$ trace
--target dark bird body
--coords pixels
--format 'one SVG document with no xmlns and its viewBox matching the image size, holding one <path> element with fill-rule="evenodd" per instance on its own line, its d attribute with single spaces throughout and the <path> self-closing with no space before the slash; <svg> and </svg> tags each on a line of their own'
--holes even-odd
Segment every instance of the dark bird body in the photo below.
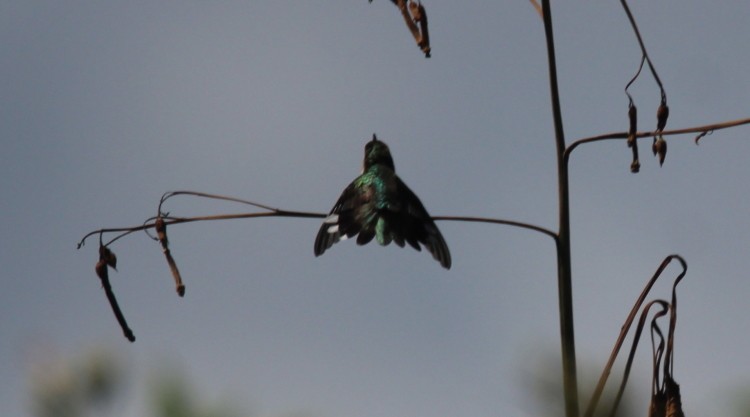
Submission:
<svg viewBox="0 0 750 417">
<path fill-rule="evenodd" d="M 384 246 L 394 242 L 402 248 L 406 243 L 421 252 L 420 244 L 426 247 L 432 255 L 444 268 L 449 269 L 451 265 L 451 257 L 446 243 L 437 227 L 418 198 L 396 174 L 394 164 L 387 145 L 378 140 L 374 134 L 372 139 L 365 147 L 364 168 L 363 173 L 347 186 L 322 225 L 316 238 L 314 251 L 316 256 L 320 256 L 336 242 L 356 236 L 357 245 L 365 245 L 374 238 L 379 244 Z"/>
</svg>

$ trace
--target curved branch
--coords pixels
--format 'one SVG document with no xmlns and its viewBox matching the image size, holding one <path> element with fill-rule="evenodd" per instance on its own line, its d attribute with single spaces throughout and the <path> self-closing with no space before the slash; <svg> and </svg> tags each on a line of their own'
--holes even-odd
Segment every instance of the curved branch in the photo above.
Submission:
<svg viewBox="0 0 750 417">
<path fill-rule="evenodd" d="M 650 70 L 656 81 L 661 91 L 661 95 L 664 100 L 665 92 L 661 81 L 652 63 L 648 54 L 644 43 L 637 25 L 628 5 L 625 0 L 621 0 L 621 3 L 626 13 L 629 20 L 634 31 L 641 49 L 643 57 L 647 62 Z M 641 67 L 642 69 L 643 60 L 641 63 Z M 638 75 L 640 72 L 639 68 Z"/>
<path fill-rule="evenodd" d="M 164 226 L 185 223 L 190 223 L 200 221 L 211 221 L 266 217 L 286 217 L 309 218 L 325 218 L 328 214 L 312 212 L 291 211 L 278 209 L 273 209 L 273 211 L 257 213 L 241 213 L 217 215 L 189 217 L 165 217 Z M 459 216 L 436 216 L 431 219 L 438 221 L 454 221 L 477 222 L 496 224 L 500 224 L 522 228 L 542 233 L 556 240 L 557 234 L 545 228 L 531 224 L 509 220 L 490 218 Z M 139 226 L 115 228 L 104 228 L 92 231 L 86 234 L 79 242 L 77 246 L 79 249 L 84 245 L 86 240 L 93 235 L 109 233 L 122 233 L 104 245 L 107 246 L 118 239 L 134 232 L 147 230 L 155 228 L 156 222 L 147 222 Z M 183 194 L 193 194 L 198 195 L 198 193 L 187 192 Z M 235 201 L 243 201 L 236 199 L 231 199 Z M 150 218 L 149 220 L 154 220 L 157 218 Z"/>
<path fill-rule="evenodd" d="M 699 133 L 702 138 L 707 132 L 729 128 L 743 125 L 750 124 L 750 118 L 744 118 L 735 120 L 694 127 L 679 129 L 666 130 L 659 132 L 654 131 L 644 132 L 638 132 L 634 135 L 637 138 L 652 137 L 658 134 L 665 136 L 670 135 L 675 135 L 691 133 Z M 607 140 L 627 139 L 629 133 L 625 132 L 615 132 L 579 139 L 570 144 L 565 151 L 566 161 L 574 149 L 583 144 Z"/>
<path fill-rule="evenodd" d="M 183 218 L 177 217 L 171 217 L 164 221 L 165 225 L 188 223 L 199 221 L 206 221 L 225 220 L 260 217 L 288 217 L 311 218 L 324 218 L 328 215 L 322 213 L 308 212 L 290 211 L 278 209 L 274 209 L 274 211 L 258 213 L 243 213 L 205 216 L 187 217 Z M 108 243 L 109 244 L 123 236 L 131 233 L 155 228 L 156 222 L 142 224 L 138 226 L 117 228 L 104 228 L 89 232 L 80 240 L 77 246 L 79 249 L 84 245 L 86 240 L 93 235 L 108 233 L 123 233 Z"/>
<path fill-rule="evenodd" d="M 669 310 L 669 303 L 659 298 L 648 303 L 644 308 L 633 338 L 632 346 L 627 359 L 622 381 L 619 388 L 612 405 L 612 409 L 610 416 L 615 416 L 625 390 L 630 373 L 637 348 L 642 332 L 645 327 L 646 320 L 652 306 L 657 305 L 661 307 L 660 311 L 656 313 L 652 319 L 651 330 L 652 346 L 654 346 L 654 339 L 653 334 L 655 330 L 661 336 L 660 330 L 655 325 L 657 319 L 666 315 Z M 656 357 L 661 354 L 654 353 L 654 361 L 656 361 Z M 653 369 L 658 369 L 655 365 Z"/>
<path fill-rule="evenodd" d="M 441 221 L 454 221 L 477 222 L 506 225 L 521 228 L 538 232 L 547 235 L 557 242 L 558 235 L 554 232 L 545 228 L 531 224 L 508 220 L 489 218 L 459 216 L 435 216 L 431 219 Z"/>
<path fill-rule="evenodd" d="M 185 190 L 179 191 L 172 191 L 164 193 L 159 203 L 158 212 L 162 214 L 161 208 L 164 202 L 169 198 L 180 195 L 188 195 L 207 198 L 241 203 L 270 211 L 279 211 L 279 209 L 250 201 L 233 197 Z"/>
<path fill-rule="evenodd" d="M 666 268 L 673 260 L 677 260 L 683 268 L 677 279 L 677 283 L 685 275 L 687 268 L 687 263 L 680 255 L 674 254 L 666 257 L 657 269 L 653 276 L 646 285 L 634 305 L 623 326 L 605 367 L 586 410 L 583 416 L 588 417 L 592 416 L 600 398 L 612 367 L 627 334 L 640 308 L 651 289 Z"/>
</svg>

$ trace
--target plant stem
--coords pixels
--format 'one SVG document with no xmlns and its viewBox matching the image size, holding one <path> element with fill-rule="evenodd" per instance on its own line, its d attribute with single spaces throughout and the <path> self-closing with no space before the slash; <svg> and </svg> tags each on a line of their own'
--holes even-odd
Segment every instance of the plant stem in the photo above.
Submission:
<svg viewBox="0 0 750 417">
<path fill-rule="evenodd" d="M 559 198 L 559 229 L 557 243 L 559 313 L 560 323 L 563 376 L 563 381 L 566 417 L 578 417 L 579 413 L 575 345 L 573 311 L 571 258 L 568 165 L 565 150 L 565 143 L 557 78 L 555 51 L 550 4 L 550 0 L 542 0 L 543 18 L 547 46 L 550 88 L 557 154 Z"/>
</svg>

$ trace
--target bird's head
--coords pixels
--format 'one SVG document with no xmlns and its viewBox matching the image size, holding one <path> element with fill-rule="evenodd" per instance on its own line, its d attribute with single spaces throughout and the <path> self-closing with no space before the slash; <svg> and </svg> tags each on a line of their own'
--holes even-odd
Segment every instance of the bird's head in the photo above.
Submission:
<svg viewBox="0 0 750 417">
<path fill-rule="evenodd" d="M 375 134 L 373 134 L 373 139 L 366 144 L 365 148 L 364 165 L 364 169 L 367 170 L 374 165 L 383 165 L 388 167 L 395 171 L 395 166 L 388 147 L 384 142 L 378 140 Z"/>
</svg>

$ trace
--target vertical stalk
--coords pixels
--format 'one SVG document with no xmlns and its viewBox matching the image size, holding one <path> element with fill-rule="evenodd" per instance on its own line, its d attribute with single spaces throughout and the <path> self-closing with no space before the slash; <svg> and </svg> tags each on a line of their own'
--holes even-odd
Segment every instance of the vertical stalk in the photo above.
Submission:
<svg viewBox="0 0 750 417">
<path fill-rule="evenodd" d="M 556 243 L 558 267 L 558 288 L 564 396 L 566 412 L 566 417 L 579 417 L 579 412 L 575 348 L 573 311 L 572 280 L 570 236 L 568 160 L 565 150 L 565 143 L 557 79 L 556 63 L 551 13 L 549 0 L 542 0 L 543 18 L 547 47 L 550 87 L 558 168 L 559 218 L 559 230 Z"/>
</svg>

